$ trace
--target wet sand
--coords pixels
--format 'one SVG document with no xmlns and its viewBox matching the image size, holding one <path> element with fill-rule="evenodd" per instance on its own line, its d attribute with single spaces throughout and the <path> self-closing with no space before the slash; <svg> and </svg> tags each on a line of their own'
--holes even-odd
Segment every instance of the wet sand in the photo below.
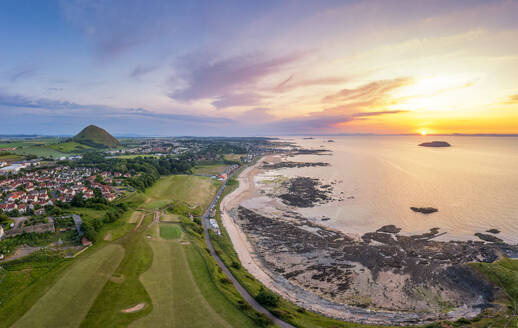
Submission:
<svg viewBox="0 0 518 328">
<path fill-rule="evenodd" d="M 255 203 L 257 208 L 265 208 L 270 204 L 263 202 L 265 198 L 254 182 L 254 177 L 266 171 L 260 167 L 265 163 L 277 163 L 281 162 L 281 156 L 265 156 L 254 165 L 244 170 L 238 178 L 240 183 L 238 189 L 225 197 L 221 203 L 222 220 L 242 264 L 248 272 L 269 288 L 273 290 L 286 299 L 304 308 L 332 317 L 349 321 L 378 324 L 396 324 L 405 325 L 419 322 L 422 323 L 438 319 L 437 315 L 429 315 L 405 311 L 362 308 L 341 303 L 318 292 L 310 291 L 296 283 L 291 275 L 298 275 L 302 272 L 306 272 L 308 268 L 297 270 L 287 275 L 284 269 L 294 268 L 307 262 L 307 258 L 297 256 L 297 252 L 285 254 L 291 259 L 282 259 L 284 251 L 277 252 L 261 239 L 263 232 L 273 235 L 264 224 L 271 224 L 269 217 L 276 217 L 272 212 L 263 217 L 240 207 L 244 203 Z M 391 289 L 389 298 L 393 300 L 401 298 L 401 303 L 408 301 L 402 298 L 400 285 L 408 279 L 407 274 L 393 274 L 389 270 L 380 272 L 382 284 Z M 379 250 L 378 239 L 390 233 L 395 234 L 400 231 L 393 231 L 397 227 L 385 226 L 385 231 L 381 229 L 377 232 L 370 233 L 365 235 L 368 240 L 358 242 L 352 241 L 353 247 L 362 247 L 373 252 L 377 257 Z M 300 230 L 297 224 L 289 226 L 277 220 L 275 231 L 285 228 L 286 239 L 290 239 L 290 234 L 295 234 L 292 239 L 297 240 L 303 237 L 304 231 Z M 463 306 L 449 313 L 448 317 L 458 317 L 462 316 L 471 317 L 477 314 L 470 306 Z M 371 283 L 356 278 L 357 288 L 364 291 L 371 287 Z M 436 230 L 432 235 L 414 236 L 416 242 L 421 243 L 421 238 L 431 238 L 438 234 Z M 273 237 L 282 244 L 282 250 L 286 250 L 290 242 L 281 241 L 282 235 Z M 441 243 L 425 242 L 431 245 L 450 248 L 449 244 Z M 327 266 L 321 273 L 326 277 L 330 277 Z M 401 237 L 393 235 L 407 244 L 409 237 Z M 388 281 L 395 283 L 393 294 Z M 325 234 L 334 234 L 331 230 L 322 229 Z M 280 271 L 275 268 L 274 262 L 281 264 Z M 322 291 L 326 284 L 315 285 Z M 242 216 L 237 224 L 238 208 Z M 379 296 L 378 303 L 383 301 L 386 296 Z M 364 276 L 363 269 L 359 269 L 363 272 L 352 273 Z M 393 246 L 388 245 L 382 247 L 388 249 Z M 312 233 L 304 238 L 311 239 Z M 378 290 L 371 290 L 373 296 Z M 385 245 L 386 241 L 382 238 L 381 243 Z M 345 235 L 339 239 L 349 239 Z M 333 244 L 330 240 L 324 244 Z M 309 281 L 301 274 L 303 280 Z M 289 266 L 282 266 L 283 262 Z M 321 271 L 322 268 L 314 268 Z"/>
<path fill-rule="evenodd" d="M 331 317 L 348 321 L 383 324 L 392 323 L 410 324 L 418 321 L 417 315 L 411 313 L 375 312 L 329 301 L 292 284 L 285 278 L 266 269 L 247 237 L 235 221 L 237 209 L 242 202 L 253 197 L 260 196 L 254 182 L 254 177 L 263 171 L 260 167 L 264 163 L 277 163 L 281 160 L 280 156 L 264 156 L 254 165 L 247 168 L 238 176 L 239 187 L 223 199 L 220 205 L 223 224 L 231 239 L 235 250 L 244 268 L 264 285 L 291 302 L 306 309 Z"/>
</svg>

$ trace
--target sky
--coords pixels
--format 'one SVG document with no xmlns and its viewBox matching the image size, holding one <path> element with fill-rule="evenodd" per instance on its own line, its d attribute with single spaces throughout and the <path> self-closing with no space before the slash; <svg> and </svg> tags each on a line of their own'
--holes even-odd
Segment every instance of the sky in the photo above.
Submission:
<svg viewBox="0 0 518 328">
<path fill-rule="evenodd" d="M 330 1 L 276 0 L 246 1 L 62 0 L 2 0 L 0 4 L 0 134 L 75 134 L 88 124 L 96 124 L 114 134 L 171 136 L 182 135 L 214 136 L 289 135 L 366 133 L 390 134 L 413 133 L 464 133 L 517 134 L 518 128 L 518 1 L 506 0 L 410 1 Z"/>
</svg>

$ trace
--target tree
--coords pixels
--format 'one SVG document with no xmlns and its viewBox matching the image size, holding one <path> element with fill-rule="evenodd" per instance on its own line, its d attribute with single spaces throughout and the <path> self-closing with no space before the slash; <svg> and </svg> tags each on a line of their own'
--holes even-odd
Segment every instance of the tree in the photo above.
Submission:
<svg viewBox="0 0 518 328">
<path fill-rule="evenodd" d="M 84 207 L 85 203 L 84 201 L 83 194 L 82 192 L 79 192 L 72 198 L 71 205 L 77 207 Z"/>
<path fill-rule="evenodd" d="M 265 289 L 262 286 L 259 292 L 255 298 L 259 303 L 266 306 L 275 307 L 279 304 L 279 296 L 270 291 Z"/>
<path fill-rule="evenodd" d="M 85 237 L 89 240 L 93 242 L 95 242 L 97 239 L 97 232 L 96 232 L 94 227 L 91 223 L 87 221 L 83 221 L 81 225 L 81 229 L 83 232 Z"/>
</svg>

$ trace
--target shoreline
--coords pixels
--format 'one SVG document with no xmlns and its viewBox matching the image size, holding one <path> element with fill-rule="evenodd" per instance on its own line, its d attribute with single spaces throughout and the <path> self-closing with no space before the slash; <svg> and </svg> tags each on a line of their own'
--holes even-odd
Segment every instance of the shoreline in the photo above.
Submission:
<svg viewBox="0 0 518 328">
<path fill-rule="evenodd" d="M 290 302 L 305 309 L 331 318 L 358 323 L 384 325 L 389 324 L 410 325 L 418 322 L 425 323 L 429 321 L 420 317 L 414 313 L 391 311 L 373 311 L 330 301 L 290 283 L 289 281 L 265 268 L 260 258 L 256 255 L 256 251 L 239 225 L 234 219 L 230 212 L 238 207 L 241 202 L 258 195 L 255 187 L 254 178 L 261 171 L 260 167 L 263 162 L 271 162 L 274 155 L 267 155 L 258 160 L 254 165 L 247 168 L 238 176 L 239 187 L 223 199 L 220 205 L 222 223 L 229 235 L 234 248 L 243 267 L 255 278 L 268 288 Z"/>
</svg>

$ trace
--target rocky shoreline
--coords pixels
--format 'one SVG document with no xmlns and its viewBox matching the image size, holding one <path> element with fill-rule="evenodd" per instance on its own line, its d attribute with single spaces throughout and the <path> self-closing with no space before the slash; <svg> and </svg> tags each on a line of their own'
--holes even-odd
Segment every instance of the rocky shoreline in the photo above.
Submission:
<svg viewBox="0 0 518 328">
<path fill-rule="evenodd" d="M 297 210 L 344 200 L 343 192 L 338 195 L 333 191 L 336 181 L 321 181 L 316 178 L 300 176 L 288 177 L 266 174 L 265 179 L 256 182 L 261 186 L 256 195 L 234 208 L 233 221 L 245 235 L 253 251 L 254 261 L 268 277 L 268 286 L 302 307 L 344 320 L 365 323 L 406 325 L 429 322 L 441 319 L 455 320 L 461 317 L 474 317 L 485 308 L 494 306 L 492 302 L 498 290 L 466 264 L 472 262 L 494 262 L 503 255 L 517 255 L 518 250 L 516 246 L 507 245 L 494 235 L 500 231 L 493 229 L 475 235 L 480 241 L 438 241 L 437 237 L 445 235 L 438 226 L 423 234 L 405 235 L 397 225 L 385 225 L 374 231 L 361 235 L 349 234 L 326 227 L 324 221 L 329 221 L 329 217 L 305 217 Z M 271 163 L 263 162 L 259 169 L 270 171 L 285 168 L 305 168 L 329 165 L 322 162 L 294 162 L 277 158 Z M 427 214 L 435 212 L 435 208 L 416 208 L 412 211 Z M 297 150 L 302 154 L 319 154 L 325 152 L 320 150 Z"/>
<path fill-rule="evenodd" d="M 297 289 L 301 289 L 321 297 L 323 302 L 332 302 L 337 306 L 344 305 L 370 311 L 356 313 L 353 321 L 369 323 L 388 323 L 409 324 L 440 319 L 455 319 L 462 316 L 473 317 L 483 309 L 490 306 L 496 292 L 495 288 L 484 280 L 470 267 L 464 264 L 471 262 L 493 262 L 503 254 L 518 253 L 516 247 L 501 243 L 470 241 L 466 242 L 456 241 L 445 242 L 432 240 L 441 235 L 439 228 L 435 228 L 424 234 L 409 236 L 399 234 L 400 228 L 393 225 L 384 226 L 374 232 L 363 234 L 359 240 L 340 232 L 323 227 L 293 212 L 287 212 L 281 216 L 269 217 L 243 207 L 238 207 L 238 223 L 248 236 L 266 269 L 281 276 Z M 389 321 L 383 321 L 384 315 L 376 316 L 389 310 L 393 315 Z"/>
</svg>

